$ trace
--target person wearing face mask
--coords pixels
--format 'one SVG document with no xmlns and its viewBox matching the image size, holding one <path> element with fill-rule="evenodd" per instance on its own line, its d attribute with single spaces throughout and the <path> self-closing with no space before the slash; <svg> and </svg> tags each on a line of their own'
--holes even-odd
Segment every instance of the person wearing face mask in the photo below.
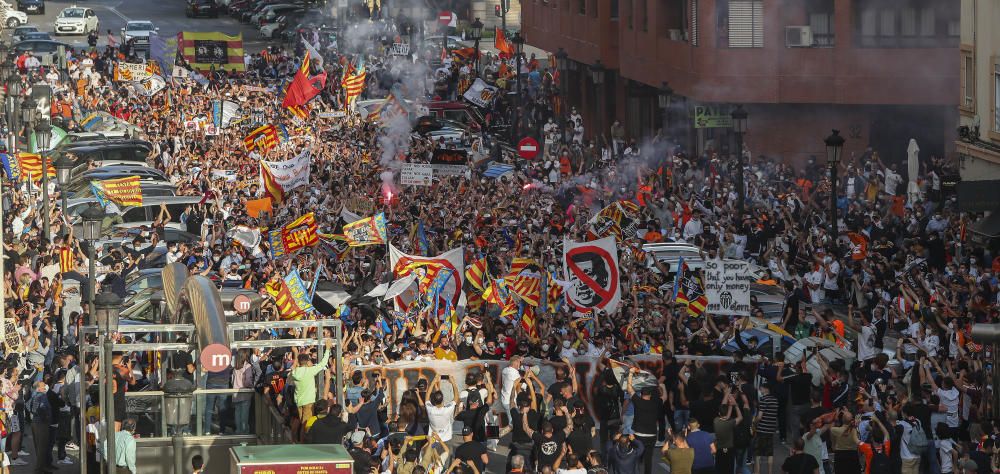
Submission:
<svg viewBox="0 0 1000 474">
<path fill-rule="evenodd" d="M 471 329 L 467 329 L 463 332 L 463 336 L 461 341 L 457 347 L 455 352 L 458 360 L 477 360 L 483 355 L 483 350 L 481 342 L 475 338 L 473 331 Z"/>
</svg>

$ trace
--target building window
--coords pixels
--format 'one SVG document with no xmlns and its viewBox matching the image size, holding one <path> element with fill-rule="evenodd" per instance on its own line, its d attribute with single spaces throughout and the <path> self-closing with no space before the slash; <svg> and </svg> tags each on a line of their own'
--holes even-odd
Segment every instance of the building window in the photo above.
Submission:
<svg viewBox="0 0 1000 474">
<path fill-rule="evenodd" d="M 586 0 L 577 0 L 578 6 L 578 12 L 581 16 L 586 14 Z"/>
<path fill-rule="evenodd" d="M 588 4 L 587 9 L 590 15 L 590 17 L 596 19 L 598 16 L 598 0 L 588 0 Z"/>
<path fill-rule="evenodd" d="M 1000 133 L 1000 57 L 994 56 L 992 61 L 994 70 L 993 75 L 994 96 L 993 107 L 993 120 L 992 131 L 995 133 Z"/>
<path fill-rule="evenodd" d="M 698 15 L 698 0 L 690 0 L 689 9 L 685 17 L 688 22 L 686 25 L 686 29 L 685 33 L 689 42 L 694 46 L 698 45 L 699 32 Z"/>
<path fill-rule="evenodd" d="M 929 0 L 901 0 L 889 2 L 885 0 L 856 0 L 856 15 L 855 33 L 859 46 L 873 48 L 944 48 L 957 46 L 960 34 L 959 21 L 959 9 L 948 2 Z"/>
<path fill-rule="evenodd" d="M 724 38 L 729 48 L 763 48 L 763 0 L 729 0 L 728 3 L 723 3 L 724 9 L 720 9 L 720 15 L 724 15 L 724 19 L 720 17 L 720 26 L 724 28 Z"/>
<path fill-rule="evenodd" d="M 637 4 L 636 8 L 638 17 L 639 26 L 640 30 L 644 32 L 648 32 L 648 11 L 647 0 L 636 0 Z"/>
<path fill-rule="evenodd" d="M 961 48 L 961 88 L 960 111 L 970 115 L 975 113 L 975 60 L 973 48 L 964 44 Z"/>
<path fill-rule="evenodd" d="M 809 25 L 812 32 L 813 40 L 813 45 L 821 47 L 829 47 L 834 45 L 835 32 L 834 27 L 834 4 L 833 0 L 810 0 L 806 2 L 806 10 L 809 20 Z"/>
<path fill-rule="evenodd" d="M 613 21 L 619 19 L 619 0 L 610 0 L 610 17 Z"/>
<path fill-rule="evenodd" d="M 633 0 L 624 0 L 624 6 L 625 10 L 624 14 L 626 18 L 627 29 L 631 30 L 635 27 L 633 22 L 634 18 L 634 9 Z"/>
</svg>

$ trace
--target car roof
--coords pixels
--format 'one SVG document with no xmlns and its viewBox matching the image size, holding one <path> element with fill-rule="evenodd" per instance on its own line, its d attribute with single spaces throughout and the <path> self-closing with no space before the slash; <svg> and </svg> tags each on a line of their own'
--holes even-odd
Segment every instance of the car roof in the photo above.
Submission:
<svg viewBox="0 0 1000 474">
<path fill-rule="evenodd" d="M 145 176 L 157 178 L 165 182 L 169 182 L 167 176 L 161 171 L 151 167 L 127 165 L 111 165 L 84 171 L 76 176 L 73 180 L 88 178 L 92 178 L 102 176 L 126 176 L 137 175 L 141 178 Z"/>
<path fill-rule="evenodd" d="M 12 46 L 17 49 L 20 46 L 36 44 L 42 44 L 46 43 L 59 45 L 70 46 L 65 43 L 58 41 L 54 40 L 36 39 L 29 39 L 27 40 L 19 41 Z"/>
<path fill-rule="evenodd" d="M 91 151 L 97 151 L 113 149 L 145 148 L 147 152 L 152 148 L 152 144 L 148 141 L 136 139 L 112 139 L 110 140 L 104 140 L 96 142 L 85 142 L 79 146 L 72 146 L 74 152 L 81 153 L 85 153 Z"/>
<path fill-rule="evenodd" d="M 84 148 L 94 148 L 98 147 L 105 148 L 115 148 L 114 145 L 127 145 L 140 147 L 144 147 L 151 151 L 153 146 L 151 142 L 140 139 L 117 137 L 97 138 L 99 137 L 83 137 L 82 139 L 78 138 L 72 141 L 59 144 L 55 149 L 62 150 L 74 150 Z"/>
</svg>

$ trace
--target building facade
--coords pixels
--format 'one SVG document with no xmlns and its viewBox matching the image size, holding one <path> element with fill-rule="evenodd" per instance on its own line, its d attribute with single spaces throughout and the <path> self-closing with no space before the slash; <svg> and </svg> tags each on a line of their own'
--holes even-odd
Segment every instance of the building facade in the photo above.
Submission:
<svg viewBox="0 0 1000 474">
<path fill-rule="evenodd" d="M 983 239 L 1000 234 L 1000 185 L 1000 31 L 996 31 L 996 25 L 1000 24 L 1000 2 L 989 0 L 961 0 L 961 24 L 959 106 L 960 125 L 956 145 L 959 161 L 959 171 L 962 180 L 958 187 L 960 208 L 970 212 L 991 212 L 990 216 L 973 226 L 973 238 Z"/>
<path fill-rule="evenodd" d="M 606 132 L 613 118 L 621 120 L 632 137 L 650 136 L 663 126 L 686 148 L 699 153 L 709 148 L 726 153 L 732 143 L 732 133 L 719 118 L 741 103 L 750 114 L 746 144 L 751 153 L 796 163 L 812 155 L 823 158 L 823 138 L 836 128 L 847 138 L 845 157 L 872 147 L 889 160 L 905 160 L 908 139 L 917 138 L 923 155 L 951 153 L 955 147 L 959 80 L 960 0 L 523 0 L 522 11 L 523 33 L 528 43 L 550 51 L 562 49 L 568 59 L 561 71 L 562 92 L 568 103 L 580 106 L 588 132 Z M 669 101 L 658 101 L 661 89 L 674 91 Z"/>
</svg>

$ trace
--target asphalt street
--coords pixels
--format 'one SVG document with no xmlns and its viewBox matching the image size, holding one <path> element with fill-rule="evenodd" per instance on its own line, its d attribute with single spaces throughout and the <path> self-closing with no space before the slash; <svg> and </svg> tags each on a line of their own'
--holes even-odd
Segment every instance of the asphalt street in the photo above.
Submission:
<svg viewBox="0 0 1000 474">
<path fill-rule="evenodd" d="M 54 27 L 54 20 L 62 9 L 73 5 L 92 8 L 99 17 L 100 34 L 99 46 L 107 43 L 107 30 L 111 30 L 119 41 L 121 30 L 128 20 L 151 20 L 159 29 L 159 34 L 166 37 L 171 37 L 182 31 L 218 31 L 230 34 L 243 33 L 245 48 L 252 52 L 258 52 L 266 46 L 267 42 L 261 38 L 256 28 L 238 21 L 222 13 L 217 19 L 205 18 L 187 18 L 184 13 L 185 0 L 84 0 L 80 1 L 60 0 L 47 0 L 45 14 L 28 15 L 28 23 L 39 27 L 41 31 L 53 33 Z M 87 48 L 86 36 L 81 35 L 53 37 L 57 39 L 78 48 Z M 9 31 L 4 31 L 5 36 L 9 38 Z"/>
</svg>

